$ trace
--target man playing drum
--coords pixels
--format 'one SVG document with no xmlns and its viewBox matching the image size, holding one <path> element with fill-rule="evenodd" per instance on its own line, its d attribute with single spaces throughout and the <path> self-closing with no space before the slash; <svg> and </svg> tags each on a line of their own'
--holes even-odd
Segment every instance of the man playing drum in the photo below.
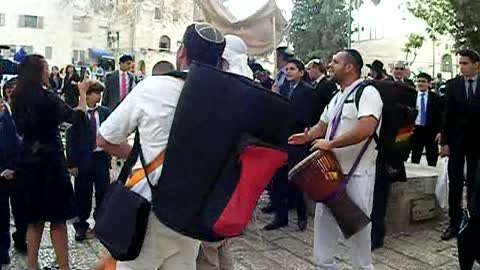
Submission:
<svg viewBox="0 0 480 270">
<path fill-rule="evenodd" d="M 372 86 L 367 86 L 363 91 L 357 104 L 355 100 L 355 92 L 359 89 L 362 82 L 361 75 L 363 60 L 360 54 L 354 50 L 342 50 L 335 55 L 331 64 L 331 77 L 339 85 L 341 90 L 334 96 L 322 115 L 319 123 L 310 129 L 306 129 L 305 133 L 293 135 L 289 139 L 289 144 L 304 144 L 312 142 L 312 150 L 320 149 L 326 151 L 331 151 L 335 154 L 344 174 L 349 173 L 355 161 L 359 157 L 363 147 L 369 142 L 364 153 L 349 181 L 346 190 L 348 195 L 366 215 L 370 216 L 372 208 L 375 173 L 376 144 L 369 138 L 380 131 L 380 121 L 383 107 L 383 103 L 379 92 Z M 314 229 L 314 259 L 317 269 L 327 270 L 336 269 L 335 260 L 335 255 L 338 245 L 338 240 L 342 235 L 337 223 L 330 210 L 322 203 L 317 203 L 316 208 Z M 349 238 L 353 269 L 373 269 L 371 254 L 371 223 Z M 337 131 L 332 133 L 332 129 Z"/>
</svg>

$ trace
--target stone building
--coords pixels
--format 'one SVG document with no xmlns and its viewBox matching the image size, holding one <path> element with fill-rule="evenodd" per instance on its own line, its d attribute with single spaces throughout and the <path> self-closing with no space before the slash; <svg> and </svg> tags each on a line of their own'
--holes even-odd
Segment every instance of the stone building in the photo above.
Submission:
<svg viewBox="0 0 480 270">
<path fill-rule="evenodd" d="M 46 56 L 50 64 L 62 66 L 72 63 L 77 64 L 81 62 L 89 64 L 95 63 L 98 57 L 103 56 L 116 58 L 125 52 L 134 55 L 136 62 L 143 60 L 146 64 L 147 74 L 158 60 L 168 60 L 175 64 L 175 54 L 186 26 L 193 22 L 193 0 L 123 0 L 119 1 L 105 0 L 84 1 L 80 0 L 21 0 L 12 5 L 1 5 L 0 14 L 0 44 L 12 45 L 11 50 L 2 50 L 1 54 L 5 57 L 12 57 L 17 46 L 24 47 L 27 52 L 35 52 Z"/>
</svg>

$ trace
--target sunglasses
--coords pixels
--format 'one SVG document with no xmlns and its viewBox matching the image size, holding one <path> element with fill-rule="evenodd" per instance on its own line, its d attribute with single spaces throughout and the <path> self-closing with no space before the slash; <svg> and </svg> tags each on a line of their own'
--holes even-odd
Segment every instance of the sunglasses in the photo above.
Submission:
<svg viewBox="0 0 480 270">
<path fill-rule="evenodd" d="M 396 67 L 393 69 L 398 70 L 405 70 L 405 68 L 401 67 Z"/>
</svg>

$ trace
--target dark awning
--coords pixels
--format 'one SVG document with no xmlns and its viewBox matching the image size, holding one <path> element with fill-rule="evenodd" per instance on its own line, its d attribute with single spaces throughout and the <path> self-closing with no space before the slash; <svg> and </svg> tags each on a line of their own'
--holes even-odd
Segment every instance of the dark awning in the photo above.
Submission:
<svg viewBox="0 0 480 270">
<path fill-rule="evenodd" d="M 92 58 L 112 57 L 113 57 L 113 53 L 109 51 L 102 49 L 89 48 L 89 57 Z"/>
</svg>

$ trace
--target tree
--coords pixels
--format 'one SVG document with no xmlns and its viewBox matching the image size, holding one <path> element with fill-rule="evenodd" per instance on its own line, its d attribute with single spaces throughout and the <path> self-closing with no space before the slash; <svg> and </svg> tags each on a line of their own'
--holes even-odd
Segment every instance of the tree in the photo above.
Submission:
<svg viewBox="0 0 480 270">
<path fill-rule="evenodd" d="M 408 38 L 408 39 L 403 50 L 406 54 L 406 62 L 408 62 L 410 66 L 415 62 L 417 55 L 417 50 L 421 48 L 423 46 L 425 39 L 425 37 L 417 34 L 412 33 Z M 413 58 L 410 62 L 409 59 L 410 54 L 413 54 Z"/>
<path fill-rule="evenodd" d="M 296 55 L 300 58 L 306 60 L 312 57 L 321 57 L 326 58 L 331 55 L 335 51 L 346 47 L 348 42 L 348 8 L 344 0 L 295 0 L 291 18 L 288 39 L 293 45 Z"/>
<path fill-rule="evenodd" d="M 428 26 L 427 30 L 430 36 L 435 38 L 436 36 L 449 34 L 455 39 L 457 47 L 468 47 L 480 50 L 480 16 L 478 16 L 478 10 L 480 10 L 480 1 L 476 0 L 432 0 L 428 1 L 420 0 L 409 0 L 408 5 L 408 9 L 413 15 L 425 21 Z"/>
</svg>

